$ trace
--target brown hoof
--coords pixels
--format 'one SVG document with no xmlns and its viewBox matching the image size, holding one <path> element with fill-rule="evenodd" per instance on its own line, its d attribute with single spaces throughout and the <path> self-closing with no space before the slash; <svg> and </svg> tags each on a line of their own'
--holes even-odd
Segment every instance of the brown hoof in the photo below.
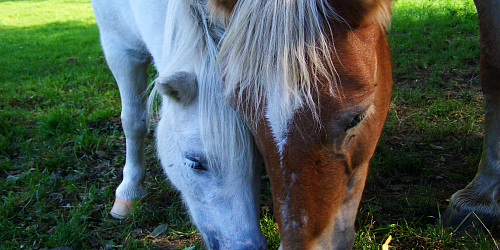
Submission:
<svg viewBox="0 0 500 250">
<path fill-rule="evenodd" d="M 111 216 L 117 219 L 123 219 L 127 217 L 133 210 L 135 201 L 129 200 L 124 200 L 117 198 L 116 197 L 113 207 L 110 212 Z"/>
</svg>

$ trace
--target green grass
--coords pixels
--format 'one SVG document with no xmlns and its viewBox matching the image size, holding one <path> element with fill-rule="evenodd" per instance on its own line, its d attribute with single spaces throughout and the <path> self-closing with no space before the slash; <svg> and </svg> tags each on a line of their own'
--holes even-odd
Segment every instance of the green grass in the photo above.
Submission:
<svg viewBox="0 0 500 250">
<path fill-rule="evenodd" d="M 150 193 L 139 203 L 133 216 L 125 220 L 115 220 L 108 215 L 114 198 L 114 191 L 121 179 L 121 169 L 124 163 L 124 137 L 119 120 L 120 106 L 119 93 L 103 56 L 90 3 L 83 0 L 0 1 L 0 137 L 0 249 L 39 249 L 66 246 L 75 249 L 181 249 L 192 246 L 199 250 L 202 246 L 201 239 L 192 225 L 177 191 L 171 188 L 162 173 L 155 155 L 152 136 L 148 140 L 148 180 L 146 184 Z M 453 236 L 434 222 L 446 205 L 451 194 L 473 178 L 481 154 L 483 116 L 479 77 L 479 49 L 477 16 L 472 0 L 450 1 L 400 0 L 395 2 L 389 38 L 393 56 L 394 86 L 393 97 L 385 129 L 374 157 L 356 225 L 358 232 L 354 249 L 378 249 L 390 234 L 393 238 L 390 245 L 400 249 L 495 249 L 492 237 Z M 261 226 L 272 250 L 279 246 L 279 234 L 273 216 L 268 182 L 263 182 Z M 155 237 L 152 233 L 159 225 L 167 225 L 166 232 Z"/>
</svg>

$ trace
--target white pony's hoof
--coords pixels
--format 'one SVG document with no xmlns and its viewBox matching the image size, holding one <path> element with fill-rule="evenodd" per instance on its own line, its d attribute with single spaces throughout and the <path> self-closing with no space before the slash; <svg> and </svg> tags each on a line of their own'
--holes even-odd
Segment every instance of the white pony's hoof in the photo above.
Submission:
<svg viewBox="0 0 500 250">
<path fill-rule="evenodd" d="M 127 217 L 133 210 L 134 206 L 134 202 L 131 200 L 124 200 L 117 198 L 116 197 L 113 207 L 110 212 L 111 216 L 117 219 L 123 219 Z"/>
</svg>

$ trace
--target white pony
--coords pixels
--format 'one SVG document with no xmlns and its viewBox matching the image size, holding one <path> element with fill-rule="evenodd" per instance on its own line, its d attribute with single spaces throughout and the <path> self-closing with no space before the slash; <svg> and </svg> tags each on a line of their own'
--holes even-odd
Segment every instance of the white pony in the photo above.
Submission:
<svg viewBox="0 0 500 250">
<path fill-rule="evenodd" d="M 147 96 L 147 68 L 151 60 L 159 73 L 155 88 L 162 96 L 161 118 L 157 130 L 157 146 L 162 165 L 172 183 L 180 190 L 194 222 L 210 249 L 266 249 L 266 242 L 259 225 L 259 173 L 262 160 L 257 152 L 251 135 L 244 124 L 222 96 L 223 85 L 216 59 L 218 45 L 224 31 L 221 25 L 211 22 L 206 11 L 206 0 L 144 0 L 140 1 L 112 0 L 91 0 L 100 33 L 102 45 L 109 66 L 119 86 L 122 104 L 121 118 L 126 138 L 126 161 L 123 171 L 123 180 L 116 191 L 116 200 L 111 212 L 114 217 L 122 218 L 128 215 L 133 208 L 134 202 L 147 193 L 143 183 L 146 171 L 144 157 L 144 139 L 148 131 Z"/>
</svg>

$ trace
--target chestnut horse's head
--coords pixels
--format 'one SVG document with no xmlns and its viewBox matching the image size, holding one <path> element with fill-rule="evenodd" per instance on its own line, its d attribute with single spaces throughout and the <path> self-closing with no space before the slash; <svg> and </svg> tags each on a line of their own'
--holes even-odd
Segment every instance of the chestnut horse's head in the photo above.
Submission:
<svg viewBox="0 0 500 250">
<path fill-rule="evenodd" d="M 275 216 L 279 225 L 283 249 L 346 249 L 352 247 L 354 239 L 354 222 L 368 170 L 368 165 L 380 135 L 389 105 L 392 81 L 390 56 L 385 33 L 389 20 L 391 0 L 212 0 L 211 5 L 220 8 L 216 13 L 230 13 L 229 22 L 220 55 L 224 70 L 226 94 L 250 128 L 264 157 L 272 188 Z"/>
</svg>

